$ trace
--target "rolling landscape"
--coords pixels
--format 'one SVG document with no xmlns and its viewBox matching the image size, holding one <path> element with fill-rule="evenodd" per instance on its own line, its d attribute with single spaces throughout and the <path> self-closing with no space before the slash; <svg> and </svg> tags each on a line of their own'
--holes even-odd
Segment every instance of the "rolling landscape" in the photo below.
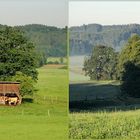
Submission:
<svg viewBox="0 0 140 140">
<path fill-rule="evenodd" d="M 122 94 L 122 80 L 119 78 L 112 78 L 106 77 L 106 71 L 111 70 L 108 74 L 110 74 L 114 67 L 117 69 L 122 70 L 121 64 L 122 60 L 124 62 L 128 60 L 127 55 L 130 52 L 125 49 L 131 46 L 131 42 L 134 35 L 139 35 L 139 24 L 119 25 L 114 25 L 104 26 L 97 24 L 90 24 L 88 25 L 78 26 L 70 28 L 70 75 L 70 86 L 69 105 L 70 109 L 69 124 L 69 139 L 100 139 L 113 140 L 120 139 L 124 140 L 129 139 L 140 139 L 140 126 L 139 122 L 140 118 L 139 112 L 140 106 L 140 98 L 133 95 Z M 113 68 L 108 69 L 109 65 L 109 59 L 104 56 L 112 54 L 111 49 L 112 47 L 114 51 L 114 54 L 110 62 Z M 133 53 L 133 57 L 137 55 L 137 59 L 136 61 L 140 62 L 138 50 L 139 50 L 140 46 L 136 44 L 138 51 Z M 137 86 L 134 88 L 138 90 L 138 83 L 132 80 L 131 81 L 131 85 L 137 85 Z M 127 75 L 131 74 L 131 66 L 129 66 L 128 73 Z M 119 57 L 116 57 L 118 62 L 114 65 L 113 61 L 116 62 L 115 54 Z M 103 66 L 102 72 L 96 68 Z M 100 77 L 96 77 L 98 73 L 102 73 Z M 107 51 L 111 50 L 109 54 L 105 49 L 107 45 Z M 95 69 L 92 74 L 91 71 L 92 69 Z M 132 57 L 131 53 L 129 57 Z M 137 79 L 139 77 L 137 74 Z M 104 49 L 105 51 L 101 51 Z M 101 58 L 98 56 L 102 56 Z"/>
<path fill-rule="evenodd" d="M 68 136 L 68 121 L 67 117 L 68 109 L 68 75 L 66 51 L 66 29 L 59 29 L 55 27 L 49 27 L 42 25 L 32 25 L 11 27 L 5 25 L 1 25 L 0 30 L 0 46 L 1 48 L 0 53 L 3 55 L 0 55 L 0 80 L 4 82 L 9 81 L 9 83 L 16 82 L 20 82 L 20 87 L 19 91 L 22 98 L 21 106 L 17 104 L 17 97 L 13 97 L 15 91 L 11 88 L 10 94 L 9 91 L 3 90 L 3 86 L 0 87 L 1 93 L 4 92 L 4 98 L 2 93 L 1 98 L 0 112 L 1 116 L 0 119 L 1 123 L 0 127 L 2 131 L 0 133 L 1 139 L 6 140 L 15 140 L 13 139 L 25 140 L 52 139 L 60 139 L 65 140 Z M 9 93 L 7 97 L 5 99 L 5 92 Z M 46 39 L 50 39 L 51 41 L 46 41 Z M 8 103 L 11 101 L 12 99 L 12 103 Z M 28 27 L 28 29 L 24 29 Z"/>
<path fill-rule="evenodd" d="M 12 0 L 8 0 L 4 1 L 0 1 L 0 72 L 0 130 L 1 128 L 0 137 L 1 140 L 64 140 L 68 139 L 68 83 L 69 85 L 68 76 L 67 37 L 67 2 L 64 0 L 59 1 L 55 0 L 46 0 L 36 1 L 30 0 L 26 1 Z"/>
</svg>

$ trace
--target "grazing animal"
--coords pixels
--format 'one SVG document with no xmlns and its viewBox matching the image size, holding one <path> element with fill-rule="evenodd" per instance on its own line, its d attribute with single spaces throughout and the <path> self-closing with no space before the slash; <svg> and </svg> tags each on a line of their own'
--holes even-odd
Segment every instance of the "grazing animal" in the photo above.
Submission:
<svg viewBox="0 0 140 140">
<path fill-rule="evenodd" d="M 4 96 L 1 96 L 0 99 L 0 104 L 5 104 L 5 100 Z"/>
<path fill-rule="evenodd" d="M 18 101 L 18 98 L 16 97 L 11 97 L 13 98 L 9 98 L 8 101 L 9 105 L 16 105 Z"/>
</svg>

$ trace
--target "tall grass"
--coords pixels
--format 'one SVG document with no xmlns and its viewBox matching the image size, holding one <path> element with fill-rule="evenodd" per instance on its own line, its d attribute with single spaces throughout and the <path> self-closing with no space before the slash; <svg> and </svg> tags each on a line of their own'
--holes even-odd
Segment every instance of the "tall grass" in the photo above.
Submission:
<svg viewBox="0 0 140 140">
<path fill-rule="evenodd" d="M 133 140 L 136 139 L 140 139 L 140 110 L 135 110 L 133 111 L 129 111 L 109 112 L 111 113 L 104 111 L 105 112 L 89 113 L 73 113 L 70 115 L 70 119 L 69 130 L 70 130 L 69 135 L 70 139 L 116 139 L 120 140 L 124 139 L 128 140 L 129 139 Z"/>
</svg>

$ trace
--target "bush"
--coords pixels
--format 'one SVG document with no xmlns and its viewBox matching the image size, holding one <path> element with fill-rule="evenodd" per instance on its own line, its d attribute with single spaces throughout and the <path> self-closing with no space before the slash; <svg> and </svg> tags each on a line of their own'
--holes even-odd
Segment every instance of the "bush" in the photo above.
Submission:
<svg viewBox="0 0 140 140">
<path fill-rule="evenodd" d="M 53 63 L 53 61 L 49 61 L 49 62 L 46 63 L 49 64 L 59 64 L 59 62 L 58 61 L 54 61 Z"/>
<path fill-rule="evenodd" d="M 123 73 L 122 77 L 122 81 L 121 88 L 122 94 L 126 94 L 133 97 L 140 97 L 140 85 L 139 87 L 140 83 L 140 66 L 137 66 L 131 62 L 127 62 L 124 66 L 125 71 Z"/>
<path fill-rule="evenodd" d="M 26 96 L 27 95 L 32 96 L 35 91 L 36 91 L 34 86 L 35 82 L 31 77 L 26 75 L 21 72 L 17 72 L 15 76 L 13 76 L 11 80 L 13 81 L 20 82 L 20 93 L 22 97 Z"/>
</svg>

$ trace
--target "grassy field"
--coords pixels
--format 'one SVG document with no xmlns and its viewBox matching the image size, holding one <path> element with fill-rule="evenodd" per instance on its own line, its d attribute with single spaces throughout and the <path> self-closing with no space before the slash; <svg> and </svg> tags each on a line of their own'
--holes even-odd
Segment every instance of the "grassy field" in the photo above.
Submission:
<svg viewBox="0 0 140 140">
<path fill-rule="evenodd" d="M 81 81 L 82 82 L 78 81 L 80 82 L 72 82 L 70 85 L 70 101 L 80 101 L 89 100 L 87 101 L 91 100 L 104 99 L 116 99 L 116 98 L 120 92 L 119 86 L 119 82 L 115 81 L 89 81 L 85 82 Z"/>
<path fill-rule="evenodd" d="M 91 81 L 87 79 L 81 74 L 76 72 L 75 68 L 71 71 L 75 73 L 70 75 L 71 82 L 70 83 L 70 95 L 69 97 L 70 101 L 70 105 L 69 128 L 69 138 L 72 140 L 84 139 L 89 140 L 105 139 L 106 140 L 139 140 L 140 138 L 140 99 L 135 99 L 130 97 L 124 98 L 120 98 L 120 86 L 118 81 Z"/>
<path fill-rule="evenodd" d="M 70 116 L 70 126 L 69 124 L 70 134 L 69 132 L 70 139 L 84 139 L 91 140 L 95 139 L 118 140 L 136 140 L 140 139 L 140 110 L 134 110 L 132 111 L 123 111 L 105 112 L 107 111 L 93 113 L 87 112 L 76 113 L 72 113 Z"/>
<path fill-rule="evenodd" d="M 57 140 L 61 139 L 62 140 L 66 140 L 68 136 L 68 125 L 67 127 L 68 121 L 67 115 L 68 109 L 67 105 L 68 89 L 68 71 L 65 69 L 61 69 L 58 65 L 58 67 L 53 65 L 53 67 L 49 66 L 45 66 L 41 68 L 38 69 L 39 74 L 38 81 L 36 87 L 38 91 L 35 94 L 33 98 L 34 98 L 34 102 L 32 103 L 26 102 L 17 107 L 1 106 L 0 109 L 0 139 L 5 140 Z"/>
</svg>

